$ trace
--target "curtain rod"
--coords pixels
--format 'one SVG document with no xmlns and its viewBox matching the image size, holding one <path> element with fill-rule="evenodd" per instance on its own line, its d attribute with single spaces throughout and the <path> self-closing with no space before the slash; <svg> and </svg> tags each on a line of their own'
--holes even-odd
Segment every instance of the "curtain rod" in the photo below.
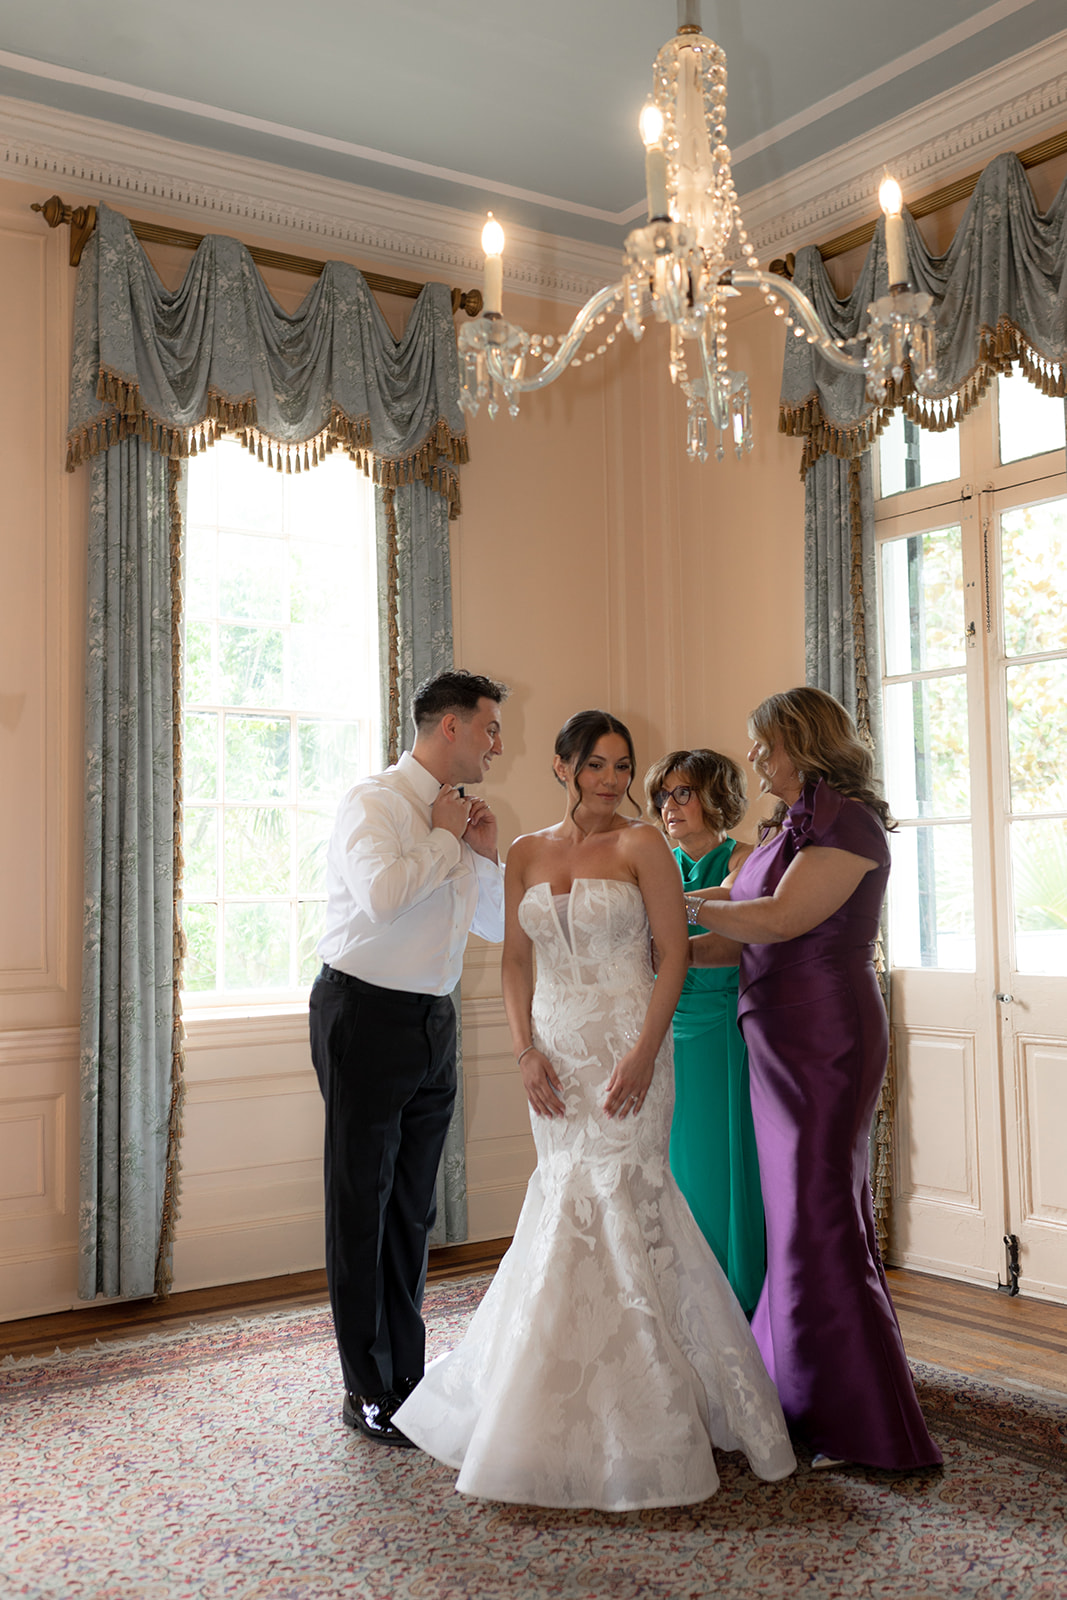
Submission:
<svg viewBox="0 0 1067 1600">
<path fill-rule="evenodd" d="M 982 168 L 907 204 L 907 208 L 915 221 L 970 196 L 978 184 Z M 871 241 L 875 234 L 878 218 L 859 225 L 847 232 L 817 246 L 824 261 L 834 258 Z M 1017 153 L 1018 160 L 1026 170 L 1067 152 L 1067 129 Z M 795 256 L 791 251 L 786 256 L 771 263 L 768 270 L 792 279 Z"/>
<path fill-rule="evenodd" d="M 83 251 L 96 226 L 97 211 L 95 206 L 70 207 L 56 194 L 43 203 L 33 203 L 30 209 L 41 214 L 51 229 L 66 224 L 70 226 L 70 266 L 78 266 Z M 154 243 L 195 250 L 206 235 L 127 218 L 133 233 L 143 243 Z M 248 248 L 252 260 L 260 267 L 276 268 L 316 278 L 320 276 L 326 262 L 254 246 Z M 417 298 L 425 284 L 360 269 L 371 291 L 413 299 Z M 451 291 L 453 314 L 462 309 L 471 317 L 479 315 L 483 304 L 482 290 L 476 288 L 465 290 L 453 287 Z"/>
</svg>

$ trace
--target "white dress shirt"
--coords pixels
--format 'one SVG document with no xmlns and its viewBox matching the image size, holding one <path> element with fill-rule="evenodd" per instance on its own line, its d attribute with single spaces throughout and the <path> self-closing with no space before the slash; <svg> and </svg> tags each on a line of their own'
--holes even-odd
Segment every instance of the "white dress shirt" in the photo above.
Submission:
<svg viewBox="0 0 1067 1600">
<path fill-rule="evenodd" d="M 501 942 L 504 933 L 503 866 L 484 858 L 445 829 L 431 827 L 431 807 L 442 786 L 408 751 L 393 768 L 356 784 L 342 800 L 327 851 L 327 928 L 317 948 L 327 965 L 381 987 L 437 995 L 448 994 L 459 980 L 468 932 L 473 931 L 491 942 Z"/>
</svg>

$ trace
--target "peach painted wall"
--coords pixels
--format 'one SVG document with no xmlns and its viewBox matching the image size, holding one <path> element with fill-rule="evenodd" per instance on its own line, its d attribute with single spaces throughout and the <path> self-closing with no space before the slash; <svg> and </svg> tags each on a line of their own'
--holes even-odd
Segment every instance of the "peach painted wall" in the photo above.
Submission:
<svg viewBox="0 0 1067 1600">
<path fill-rule="evenodd" d="M 638 347 L 624 334 L 605 357 L 524 400 L 519 418 L 474 419 L 462 518 L 452 526 L 456 660 L 509 681 L 504 754 L 485 790 L 501 819 L 502 842 L 555 819 L 561 803 L 549 762 L 558 725 L 579 707 L 604 704 L 631 724 L 642 764 L 674 744 L 708 742 L 743 756 L 746 712 L 766 692 L 802 677 L 801 512 L 796 445 L 775 432 L 781 329 L 761 311 L 736 319 L 731 355 L 753 380 L 757 449 L 744 463 L 695 465 L 684 457 L 684 402 L 668 385 L 664 330 L 653 326 Z M 0 328 L 0 432 L 4 485 L 0 548 L 0 1107 L 0 1319 L 68 1307 L 76 1302 L 77 1027 L 80 989 L 81 831 L 84 557 L 88 473 L 63 472 L 73 273 L 67 262 L 67 230 L 51 233 L 28 208 L 52 187 L 0 180 L 0 279 L 8 314 Z M 176 1289 L 290 1272 L 321 1264 L 321 1109 L 308 1058 L 303 1014 L 201 1018 L 189 1023 L 182 1205 L 175 1256 Z M 534 1159 L 525 1104 L 510 1052 L 499 989 L 499 950 L 472 939 L 464 980 L 466 1127 L 472 1239 L 509 1233 Z M 530 328 L 562 330 L 571 309 L 509 297 L 509 309 Z M 288 307 L 307 293 L 308 282 L 272 272 L 269 284 Z M 168 282 L 177 281 L 188 258 L 164 251 L 153 256 Z M 398 328 L 405 308 L 390 301 L 385 313 Z"/>
</svg>

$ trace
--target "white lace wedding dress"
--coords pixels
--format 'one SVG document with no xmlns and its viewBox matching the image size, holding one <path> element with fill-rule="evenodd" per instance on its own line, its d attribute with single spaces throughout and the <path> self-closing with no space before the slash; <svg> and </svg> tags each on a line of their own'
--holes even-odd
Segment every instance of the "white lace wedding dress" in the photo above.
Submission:
<svg viewBox="0 0 1067 1600">
<path fill-rule="evenodd" d="M 520 903 L 519 919 L 537 949 L 537 979 L 532 1011 L 534 1041 L 554 1064 L 565 1090 L 565 1117 L 532 1119 L 538 1159 L 512 1243 L 460 1346 L 434 1362 L 394 1420 L 421 1448 L 459 1470 L 458 1491 L 499 1501 L 617 1511 L 703 1501 L 719 1486 L 712 1448 L 745 1452 L 755 1474 L 770 1481 L 787 1475 L 796 1467 L 781 1410 L 742 1312 L 670 1173 L 667 1156 L 674 1093 L 670 1034 L 661 1049 L 651 1090 L 639 1115 L 610 1119 L 601 1109 L 614 1062 L 638 1039 L 653 982 L 644 902 L 635 884 L 588 878 L 554 901 L 549 884 L 534 885 Z"/>
</svg>

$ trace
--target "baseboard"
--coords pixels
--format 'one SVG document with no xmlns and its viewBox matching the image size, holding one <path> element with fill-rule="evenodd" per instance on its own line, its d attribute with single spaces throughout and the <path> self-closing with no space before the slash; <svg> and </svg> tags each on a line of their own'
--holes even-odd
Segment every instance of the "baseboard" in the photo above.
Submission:
<svg viewBox="0 0 1067 1600">
<path fill-rule="evenodd" d="M 435 1248 L 430 1251 L 427 1278 L 429 1282 L 462 1276 L 476 1272 L 495 1270 L 512 1241 L 510 1236 Z"/>
</svg>

